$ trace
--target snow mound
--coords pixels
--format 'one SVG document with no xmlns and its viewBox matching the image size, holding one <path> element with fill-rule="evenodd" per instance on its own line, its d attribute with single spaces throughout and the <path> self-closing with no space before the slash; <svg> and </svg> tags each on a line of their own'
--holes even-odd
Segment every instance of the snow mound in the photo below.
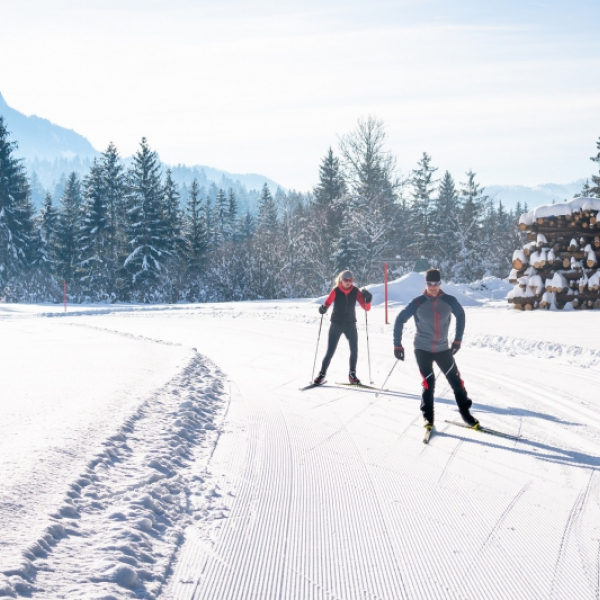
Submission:
<svg viewBox="0 0 600 600">
<path fill-rule="evenodd" d="M 468 284 L 451 284 L 458 290 L 464 294 L 478 300 L 492 301 L 501 300 L 506 300 L 509 294 L 513 289 L 513 285 L 504 280 L 491 276 Z"/>
<path fill-rule="evenodd" d="M 424 292 L 425 288 L 424 274 L 420 273 L 412 272 L 398 279 L 388 282 L 388 303 L 399 304 L 405 305 Z M 455 296 L 460 303 L 464 306 L 480 306 L 483 300 L 474 296 L 468 295 L 458 286 L 454 284 L 442 282 L 442 290 L 446 293 Z M 384 304 L 384 284 L 373 284 L 365 287 L 373 294 L 372 305 Z M 327 297 L 325 296 L 318 300 L 322 301 Z M 511 290 L 513 286 L 509 286 Z"/>
</svg>

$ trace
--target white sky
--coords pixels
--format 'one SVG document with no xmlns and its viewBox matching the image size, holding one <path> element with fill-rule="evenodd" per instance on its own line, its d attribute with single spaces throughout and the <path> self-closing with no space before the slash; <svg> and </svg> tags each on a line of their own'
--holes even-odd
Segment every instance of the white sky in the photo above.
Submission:
<svg viewBox="0 0 600 600">
<path fill-rule="evenodd" d="M 435 164 L 462 182 L 465 170 L 474 169 L 482 185 L 509 184 L 566 183 L 597 171 L 589 157 L 595 154 L 600 129 L 600 38 L 597 31 L 600 9 L 598 0 L 547 1 L 415 0 L 319 0 L 52 0 L 0 0 L 0 91 L 9 105 L 25 113 L 41 116 L 84 135 L 101 151 L 113 140 L 124 156 L 133 153 L 144 135 L 166 163 L 204 164 L 237 173 L 256 172 L 270 177 L 286 187 L 307 190 L 316 183 L 319 163 L 330 145 L 337 147 L 338 137 L 354 129 L 358 119 L 372 115 L 385 121 L 391 150 L 406 174 L 426 150 Z"/>
</svg>

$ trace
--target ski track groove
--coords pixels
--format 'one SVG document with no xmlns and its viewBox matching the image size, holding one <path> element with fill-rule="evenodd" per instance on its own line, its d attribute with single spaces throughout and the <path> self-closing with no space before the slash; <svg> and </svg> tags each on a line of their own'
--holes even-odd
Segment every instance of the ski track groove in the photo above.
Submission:
<svg viewBox="0 0 600 600">
<path fill-rule="evenodd" d="M 583 511 L 588 499 L 592 485 L 593 478 L 595 473 L 592 471 L 585 489 L 579 493 L 567 519 L 562 536 L 554 570 L 554 574 L 550 588 L 550 599 L 555 598 L 555 590 L 557 576 L 562 569 L 563 565 L 569 557 L 567 557 L 567 551 L 573 531 L 582 516 Z M 582 588 L 580 597 L 584 597 L 585 590 Z M 581 552 L 579 545 L 578 552 Z M 585 566 L 585 559 L 583 563 Z"/>
</svg>

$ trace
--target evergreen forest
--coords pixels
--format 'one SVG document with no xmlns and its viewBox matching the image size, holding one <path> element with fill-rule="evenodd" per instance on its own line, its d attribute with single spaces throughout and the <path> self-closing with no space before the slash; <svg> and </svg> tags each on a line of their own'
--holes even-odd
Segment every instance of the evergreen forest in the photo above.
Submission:
<svg viewBox="0 0 600 600">
<path fill-rule="evenodd" d="M 31 181 L 22 162 L 13 156 L 19 140 L 12 140 L 0 114 L 0 300 L 4 302 L 62 302 L 64 282 L 69 302 L 134 302 L 147 303 L 208 302 L 309 297 L 327 293 L 337 272 L 351 268 L 359 285 L 381 282 L 386 261 L 393 276 L 438 265 L 445 279 L 463 284 L 489 276 L 506 277 L 510 270 L 513 250 L 519 246 L 518 219 L 527 205 L 508 212 L 500 201 L 489 198 L 471 170 L 458 179 L 436 167 L 426 152 L 406 176 L 399 176 L 395 159 L 386 146 L 384 123 L 374 118 L 359 120 L 355 130 L 341 137 L 338 149 L 328 149 L 318 167 L 317 186 L 307 193 L 279 189 L 273 194 L 265 182 L 255 211 L 240 210 L 239 198 L 234 188 L 209 190 L 196 180 L 182 189 L 175 181 L 171 170 L 164 167 L 144 137 L 127 168 L 113 143 L 92 163 L 85 177 L 70 173 L 58 202 L 48 191 L 39 211 L 32 202 Z M 600 197 L 600 171 L 587 182 L 582 194 Z M 594 160 L 600 168 L 600 138 Z"/>
</svg>

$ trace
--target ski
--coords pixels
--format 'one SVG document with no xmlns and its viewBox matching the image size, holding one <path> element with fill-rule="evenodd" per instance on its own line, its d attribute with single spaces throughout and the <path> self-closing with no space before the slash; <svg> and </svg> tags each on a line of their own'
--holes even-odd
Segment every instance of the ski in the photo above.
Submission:
<svg viewBox="0 0 600 600">
<path fill-rule="evenodd" d="M 521 436 L 508 434 L 500 431 L 481 426 L 477 430 L 465 423 L 460 422 L 456 421 L 447 420 L 444 422 L 451 424 L 461 427 L 466 428 L 471 430 L 485 433 L 496 436 L 501 437 L 508 439 L 517 440 L 521 439 Z"/>
<path fill-rule="evenodd" d="M 425 433 L 423 438 L 423 442 L 424 444 L 428 444 L 433 430 L 433 428 L 426 427 L 425 429 Z"/>
<path fill-rule="evenodd" d="M 323 381 L 323 382 L 316 384 L 318 383 L 311 383 L 301 388 L 298 389 L 301 391 L 305 391 L 312 388 L 319 387 L 323 386 L 326 382 L 326 380 Z"/>
<path fill-rule="evenodd" d="M 361 388 L 373 390 L 377 390 L 380 389 L 373 386 L 372 386 L 360 383 L 357 384 L 340 382 L 336 382 L 336 385 L 344 386 L 348 387 Z"/>
</svg>

